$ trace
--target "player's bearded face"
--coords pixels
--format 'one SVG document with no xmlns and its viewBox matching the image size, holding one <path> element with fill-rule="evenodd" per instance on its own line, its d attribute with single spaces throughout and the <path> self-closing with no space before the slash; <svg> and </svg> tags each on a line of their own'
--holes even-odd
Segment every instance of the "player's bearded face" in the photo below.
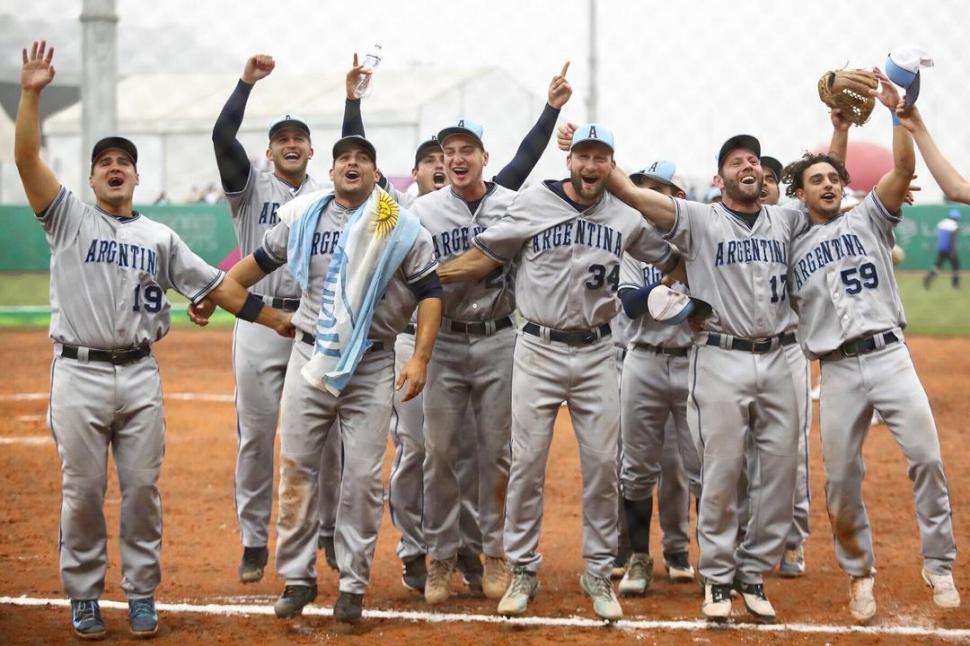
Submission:
<svg viewBox="0 0 970 646">
<path fill-rule="evenodd" d="M 433 150 L 423 155 L 419 160 L 413 174 L 417 183 L 419 195 L 423 195 L 441 188 L 447 184 L 448 180 L 445 170 L 444 153 L 440 150 Z"/>
<path fill-rule="evenodd" d="M 764 177 L 764 171 L 757 156 L 753 152 L 743 149 L 738 149 L 731 152 L 724 161 L 718 177 L 723 185 L 722 192 L 730 201 L 744 205 L 754 205 L 761 199 Z"/>
<path fill-rule="evenodd" d="M 131 203 L 135 188 L 138 184 L 139 180 L 136 168 L 130 157 L 122 151 L 116 150 L 108 150 L 98 157 L 93 164 L 89 182 L 99 204 L 105 204 L 115 208 L 124 206 Z"/>
<path fill-rule="evenodd" d="M 803 188 L 798 191 L 799 198 L 804 202 L 811 213 L 818 214 L 827 220 L 838 216 L 841 211 L 841 203 L 844 188 L 838 172 L 830 163 L 820 162 L 808 167 L 802 174 L 803 182 Z"/>
<path fill-rule="evenodd" d="M 313 152 L 309 138 L 304 131 L 293 128 L 286 128 L 277 133 L 270 142 L 267 156 L 273 161 L 275 172 L 285 177 L 291 177 L 302 180 L 302 176 L 306 173 L 306 169 Z"/>
<path fill-rule="evenodd" d="M 442 144 L 444 165 L 448 182 L 452 187 L 460 192 L 481 182 L 484 168 L 488 161 L 488 155 L 473 138 L 463 135 L 454 135 L 447 138 Z"/>
<path fill-rule="evenodd" d="M 609 175 L 615 165 L 612 153 L 607 147 L 596 143 L 578 145 L 572 150 L 567 158 L 567 166 L 570 172 L 570 182 L 574 191 L 579 197 L 582 203 L 591 204 L 600 198 L 605 191 Z"/>
<path fill-rule="evenodd" d="M 334 165 L 330 172 L 336 196 L 341 199 L 354 204 L 362 203 L 372 192 L 376 183 L 376 165 L 368 152 L 358 148 L 352 148 L 340 154 L 334 161 Z"/>
</svg>

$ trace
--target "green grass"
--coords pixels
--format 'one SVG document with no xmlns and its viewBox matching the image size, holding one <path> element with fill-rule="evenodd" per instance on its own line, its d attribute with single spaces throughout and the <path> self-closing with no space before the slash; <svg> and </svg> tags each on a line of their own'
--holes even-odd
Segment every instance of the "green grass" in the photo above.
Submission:
<svg viewBox="0 0 970 646">
<path fill-rule="evenodd" d="M 948 274 L 939 275 L 931 290 L 925 290 L 922 285 L 922 272 L 899 272 L 897 277 L 908 321 L 907 334 L 930 336 L 970 336 L 970 278 L 965 276 L 965 283 L 959 291 L 950 287 Z M 0 274 L 0 307 L 33 306 L 46 308 L 48 304 L 48 273 L 26 273 L 22 274 Z M 33 309 L 22 311 L 0 311 L 0 327 L 46 327 L 49 320 L 46 310 Z M 173 305 L 172 321 L 175 327 L 192 326 L 184 313 L 185 299 L 176 293 L 169 291 L 168 297 Z M 233 316 L 218 309 L 209 325 L 229 328 L 233 323 Z"/>
</svg>

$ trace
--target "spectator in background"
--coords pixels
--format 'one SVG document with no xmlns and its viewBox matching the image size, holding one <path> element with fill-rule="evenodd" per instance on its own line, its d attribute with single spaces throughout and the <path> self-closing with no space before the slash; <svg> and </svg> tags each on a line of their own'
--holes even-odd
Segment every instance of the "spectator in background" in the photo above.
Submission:
<svg viewBox="0 0 970 646">
<path fill-rule="evenodd" d="M 926 289 L 930 288 L 937 274 L 942 268 L 944 262 L 949 262 L 952 270 L 951 284 L 954 289 L 959 289 L 959 261 L 957 251 L 957 241 L 961 216 L 960 210 L 956 208 L 951 208 L 948 215 L 937 224 L 937 257 L 934 267 L 932 267 L 924 278 L 923 283 Z"/>
<path fill-rule="evenodd" d="M 719 203 L 722 201 L 722 197 L 721 192 L 719 188 L 712 185 L 707 191 L 704 196 L 704 203 Z"/>
<path fill-rule="evenodd" d="M 154 205 L 168 205 L 170 202 L 164 189 L 153 202 Z"/>
</svg>

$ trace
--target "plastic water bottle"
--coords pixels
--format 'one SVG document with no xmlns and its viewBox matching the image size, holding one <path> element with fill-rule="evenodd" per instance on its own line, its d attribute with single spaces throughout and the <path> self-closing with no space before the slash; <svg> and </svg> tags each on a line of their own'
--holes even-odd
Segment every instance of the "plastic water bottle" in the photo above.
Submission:
<svg viewBox="0 0 970 646">
<path fill-rule="evenodd" d="M 376 43 L 365 56 L 362 66 L 364 70 L 368 70 L 372 73 L 362 77 L 358 83 L 354 91 L 355 98 L 359 99 L 369 94 L 369 84 L 374 72 L 379 65 L 382 59 L 382 46 Z"/>
</svg>

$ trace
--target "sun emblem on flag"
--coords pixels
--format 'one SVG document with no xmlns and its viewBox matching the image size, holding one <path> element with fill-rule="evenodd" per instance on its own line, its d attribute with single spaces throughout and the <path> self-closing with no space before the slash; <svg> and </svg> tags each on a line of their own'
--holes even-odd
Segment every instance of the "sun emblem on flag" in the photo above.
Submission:
<svg viewBox="0 0 970 646">
<path fill-rule="evenodd" d="M 376 237 L 383 238 L 388 237 L 396 225 L 399 217 L 399 206 L 390 196 L 387 192 L 378 187 L 378 195 L 374 212 L 374 218 L 372 222 L 373 232 Z"/>
</svg>

